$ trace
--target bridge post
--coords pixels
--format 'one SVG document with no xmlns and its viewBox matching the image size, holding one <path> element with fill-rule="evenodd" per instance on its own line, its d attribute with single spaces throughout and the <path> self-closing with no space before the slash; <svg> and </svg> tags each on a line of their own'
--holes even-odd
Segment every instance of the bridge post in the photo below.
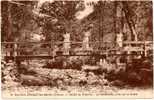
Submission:
<svg viewBox="0 0 154 100">
<path fill-rule="evenodd" d="M 54 45 L 53 47 L 52 56 L 55 57 L 56 57 L 57 54 L 56 54 L 59 49 L 57 45 Z"/>
<path fill-rule="evenodd" d="M 51 41 L 50 48 L 49 52 L 50 56 L 53 56 L 53 51 L 52 47 L 54 47 L 54 44 L 52 39 Z"/>
<path fill-rule="evenodd" d="M 17 53 L 17 43 L 15 43 L 14 46 L 14 56 L 15 58 L 18 54 Z"/>
<path fill-rule="evenodd" d="M 17 55 L 17 50 L 18 46 L 16 42 L 14 45 L 13 43 L 13 52 L 14 62 L 18 65 L 16 66 L 20 66 L 20 60 L 19 62 L 16 58 L 18 54 Z M 17 40 L 18 39 L 15 39 L 15 43 Z"/>
<path fill-rule="evenodd" d="M 11 45 L 8 44 L 8 47 L 9 51 L 6 51 L 6 56 L 11 56 L 11 52 L 10 48 L 11 50 Z"/>
<path fill-rule="evenodd" d="M 147 46 L 145 45 L 147 45 L 145 40 L 144 42 L 144 56 L 147 57 L 147 49 L 146 51 Z"/>
<path fill-rule="evenodd" d="M 132 59 L 131 50 L 130 52 L 131 45 L 129 45 L 128 48 L 127 55 L 128 53 L 127 59 L 127 63 L 132 63 Z"/>
</svg>

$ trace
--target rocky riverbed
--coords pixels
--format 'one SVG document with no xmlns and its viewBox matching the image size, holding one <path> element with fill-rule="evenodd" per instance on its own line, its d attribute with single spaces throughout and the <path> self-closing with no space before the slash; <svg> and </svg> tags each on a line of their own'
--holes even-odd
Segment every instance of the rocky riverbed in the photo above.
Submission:
<svg viewBox="0 0 154 100">
<path fill-rule="evenodd" d="M 31 95 L 31 96 L 35 95 L 39 95 L 46 96 L 44 95 L 55 96 L 93 96 L 114 95 L 140 95 L 140 94 L 145 92 L 150 94 L 152 90 L 151 89 L 150 87 L 146 88 L 140 87 L 132 87 L 128 84 L 126 84 L 120 80 L 110 81 L 109 80 L 105 78 L 105 73 L 97 74 L 92 71 L 93 70 L 98 69 L 97 66 L 92 66 L 86 65 L 82 66 L 82 70 L 72 69 L 65 69 L 47 68 L 41 67 L 45 65 L 45 61 L 33 61 L 27 66 L 27 62 L 22 62 L 21 66 L 20 67 L 22 66 L 23 70 L 25 67 L 27 72 L 19 74 L 15 69 L 17 67 L 16 64 L 11 61 L 7 63 L 3 62 L 2 65 L 2 69 L 4 74 L 3 79 L 2 86 L 3 94 L 5 95 L 9 95 L 11 94 L 15 96 L 24 96 Z M 85 70 L 89 67 L 92 69 L 88 71 Z"/>
</svg>

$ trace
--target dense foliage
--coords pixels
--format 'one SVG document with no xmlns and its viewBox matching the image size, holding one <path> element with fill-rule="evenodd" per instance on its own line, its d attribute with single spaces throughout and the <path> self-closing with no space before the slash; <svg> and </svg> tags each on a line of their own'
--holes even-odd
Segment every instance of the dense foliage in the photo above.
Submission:
<svg viewBox="0 0 154 100">
<path fill-rule="evenodd" d="M 32 39 L 33 34 L 37 34 L 41 35 L 45 37 L 45 41 L 52 41 L 50 40 L 63 41 L 63 34 L 67 32 L 71 34 L 71 41 L 82 41 L 83 35 L 84 32 L 89 31 L 91 32 L 91 38 L 90 36 L 91 41 L 113 41 L 114 43 L 116 33 L 123 32 L 125 36 L 125 39 L 129 39 L 133 40 L 133 28 L 137 34 L 138 40 L 152 40 L 152 1 L 143 1 L 145 2 L 137 1 L 133 2 L 133 1 L 114 2 L 108 1 L 100 1 L 96 3 L 93 3 L 89 6 L 93 6 L 93 12 L 81 19 L 77 19 L 76 15 L 79 11 L 83 11 L 86 7 L 84 1 L 59 1 L 47 2 L 49 1 L 44 2 L 38 7 L 39 1 L 1 1 L 2 23 L 1 27 L 2 41 L 13 41 L 17 38 L 22 41 L 28 41 Z M 47 16 L 40 16 L 40 14 L 43 14 Z M 112 38 L 107 38 L 108 36 L 112 36 Z M 37 13 L 33 12 L 36 11 Z"/>
</svg>

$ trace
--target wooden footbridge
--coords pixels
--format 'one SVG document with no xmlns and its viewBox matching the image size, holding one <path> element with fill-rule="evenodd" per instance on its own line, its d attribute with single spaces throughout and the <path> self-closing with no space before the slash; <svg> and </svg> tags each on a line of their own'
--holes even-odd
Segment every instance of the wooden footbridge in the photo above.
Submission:
<svg viewBox="0 0 154 100">
<path fill-rule="evenodd" d="M 1 53 L 3 58 L 6 59 L 37 59 L 35 58 L 42 59 L 51 59 L 58 56 L 103 56 L 101 57 L 105 56 L 116 55 L 116 56 L 121 55 L 119 56 L 124 55 L 126 56 L 131 55 L 142 55 L 147 56 L 151 53 L 152 55 L 153 48 L 152 44 L 153 45 L 152 41 L 124 41 L 123 43 L 123 47 L 104 48 L 91 48 L 87 50 L 84 49 L 80 46 L 80 48 L 71 48 L 66 51 L 69 53 L 64 53 L 65 49 L 64 51 L 63 46 L 59 46 L 58 48 L 58 45 L 63 45 L 64 42 L 2 42 L 1 45 Z M 94 45 L 100 43 L 98 44 L 107 45 L 111 43 L 107 42 L 89 42 L 90 45 Z M 81 42 L 70 42 L 71 45 L 81 45 L 83 43 Z M 46 45 L 48 46 L 43 46 Z"/>
</svg>

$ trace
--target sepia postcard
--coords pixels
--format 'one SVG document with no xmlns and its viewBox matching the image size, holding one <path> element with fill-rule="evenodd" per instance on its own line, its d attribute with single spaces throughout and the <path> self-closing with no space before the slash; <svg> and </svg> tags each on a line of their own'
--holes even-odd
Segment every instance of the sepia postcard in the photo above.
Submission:
<svg viewBox="0 0 154 100">
<path fill-rule="evenodd" d="M 2 98 L 16 99 L 31 98 L 77 98 L 100 98 L 115 98 L 136 99 L 134 98 L 142 99 L 153 98 L 153 29 L 153 0 L 0 0 L 1 14 L 1 55 L 1 90 Z"/>
</svg>

